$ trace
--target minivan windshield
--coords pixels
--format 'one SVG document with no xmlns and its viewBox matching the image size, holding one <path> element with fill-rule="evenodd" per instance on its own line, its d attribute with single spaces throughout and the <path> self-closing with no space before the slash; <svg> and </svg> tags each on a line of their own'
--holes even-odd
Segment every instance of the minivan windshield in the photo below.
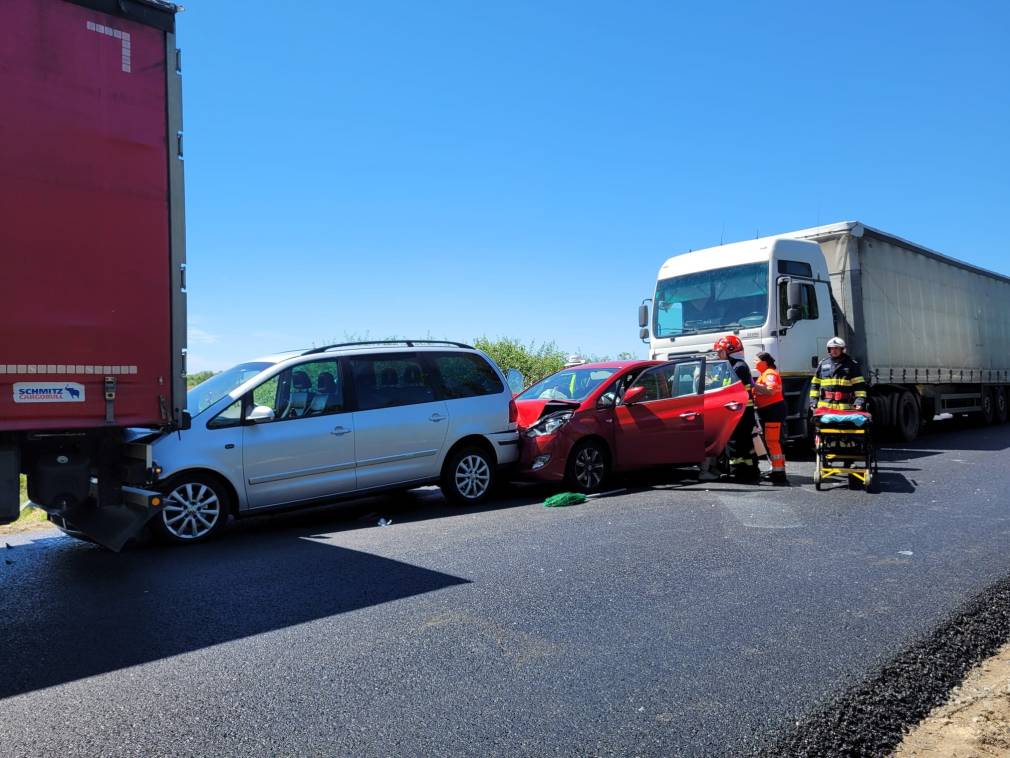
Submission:
<svg viewBox="0 0 1010 758">
<path fill-rule="evenodd" d="M 268 362 L 250 362 L 240 364 L 220 373 L 214 375 L 188 391 L 187 396 L 187 409 L 191 417 L 195 417 L 233 390 L 273 364 Z"/>
<path fill-rule="evenodd" d="M 768 311 L 769 274 L 767 261 L 696 272 L 660 280 L 656 288 L 653 331 L 656 337 L 675 337 L 680 335 L 720 331 L 733 328 L 754 328 L 766 323 Z"/>
<path fill-rule="evenodd" d="M 533 400 L 538 399 L 582 401 L 616 372 L 617 368 L 569 368 L 556 373 L 533 385 L 517 396 L 516 400 Z"/>
</svg>

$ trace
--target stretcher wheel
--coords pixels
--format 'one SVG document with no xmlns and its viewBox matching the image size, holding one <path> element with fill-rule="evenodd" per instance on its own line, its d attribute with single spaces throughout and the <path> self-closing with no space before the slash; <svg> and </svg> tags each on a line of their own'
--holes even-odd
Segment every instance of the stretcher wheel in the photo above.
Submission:
<svg viewBox="0 0 1010 758">
<path fill-rule="evenodd" d="M 817 452 L 815 459 L 814 482 L 815 490 L 821 491 L 822 487 L 822 477 L 821 473 L 822 465 L 822 457 L 820 452 Z"/>
</svg>

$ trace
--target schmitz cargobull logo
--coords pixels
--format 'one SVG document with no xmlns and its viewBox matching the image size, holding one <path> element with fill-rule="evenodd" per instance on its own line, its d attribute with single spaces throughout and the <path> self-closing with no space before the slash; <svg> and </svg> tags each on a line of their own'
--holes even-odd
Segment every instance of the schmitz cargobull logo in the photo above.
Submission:
<svg viewBox="0 0 1010 758">
<path fill-rule="evenodd" d="M 72 403 L 85 401 L 85 389 L 83 385 L 78 383 L 32 382 L 19 382 L 13 384 L 13 399 L 15 403 L 34 403 L 38 404 L 51 403 Z"/>
</svg>

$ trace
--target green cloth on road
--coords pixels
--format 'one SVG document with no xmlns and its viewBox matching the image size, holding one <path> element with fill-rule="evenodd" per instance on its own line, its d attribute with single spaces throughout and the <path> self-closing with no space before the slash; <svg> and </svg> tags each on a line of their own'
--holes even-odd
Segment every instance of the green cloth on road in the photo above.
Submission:
<svg viewBox="0 0 1010 758">
<path fill-rule="evenodd" d="M 549 497 L 544 502 L 544 507 L 562 507 L 580 504 L 586 502 L 587 498 L 584 494 L 565 492 Z"/>
</svg>

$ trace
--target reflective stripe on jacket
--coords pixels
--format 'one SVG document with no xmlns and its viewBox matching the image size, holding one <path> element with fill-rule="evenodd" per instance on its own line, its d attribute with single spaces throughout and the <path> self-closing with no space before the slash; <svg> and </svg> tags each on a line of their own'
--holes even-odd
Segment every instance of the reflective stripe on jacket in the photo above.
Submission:
<svg viewBox="0 0 1010 758">
<path fill-rule="evenodd" d="M 812 407 L 834 410 L 848 410 L 865 407 L 867 395 L 865 380 L 862 375 L 859 363 L 844 353 L 838 361 L 828 358 L 821 362 L 814 374 L 810 387 L 809 400 Z"/>
</svg>

